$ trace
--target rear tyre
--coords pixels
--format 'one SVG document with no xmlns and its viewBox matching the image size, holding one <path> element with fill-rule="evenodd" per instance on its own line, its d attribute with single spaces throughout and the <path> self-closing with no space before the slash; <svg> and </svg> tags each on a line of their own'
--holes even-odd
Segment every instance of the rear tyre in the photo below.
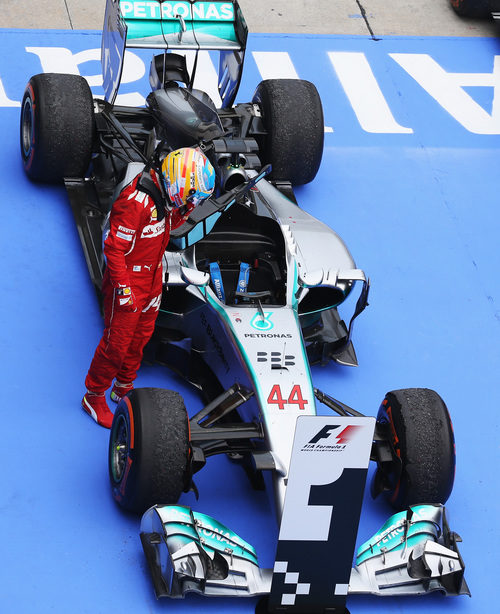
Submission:
<svg viewBox="0 0 500 614">
<path fill-rule="evenodd" d="M 315 86 L 308 81 L 296 79 L 272 79 L 262 81 L 258 86 L 252 100 L 260 107 L 266 134 L 258 139 L 262 164 L 272 164 L 271 179 L 289 181 L 295 185 L 305 184 L 313 180 L 317 173 L 322 159 L 324 138 L 324 122 L 321 100 Z"/>
<path fill-rule="evenodd" d="M 491 13 L 492 9 L 491 4 L 491 0 L 450 0 L 451 6 L 458 15 L 466 17 L 488 17 Z"/>
<path fill-rule="evenodd" d="M 137 513 L 142 513 L 154 504 L 175 504 L 190 482 L 189 463 L 190 446 L 189 441 L 189 422 L 183 399 L 177 392 L 153 388 L 140 388 L 132 391 L 120 402 L 115 413 L 110 434 L 108 463 L 110 480 L 113 498 L 126 510 Z"/>
<path fill-rule="evenodd" d="M 440 396 L 434 390 L 419 388 L 394 390 L 386 395 L 378 413 L 377 422 L 388 429 L 394 451 L 401 462 L 401 470 L 386 476 L 386 496 L 393 507 L 399 510 L 406 509 L 409 505 L 418 503 L 429 504 L 445 503 L 452 491 L 455 471 L 455 450 L 452 424 L 446 405 Z"/>
<path fill-rule="evenodd" d="M 20 146 L 23 165 L 26 173 L 33 180 L 54 183 L 61 182 L 64 177 L 81 177 L 85 175 L 90 162 L 95 131 L 95 120 L 92 94 L 86 80 L 78 75 L 46 73 L 33 76 L 28 83 L 22 100 L 20 126 Z"/>
</svg>

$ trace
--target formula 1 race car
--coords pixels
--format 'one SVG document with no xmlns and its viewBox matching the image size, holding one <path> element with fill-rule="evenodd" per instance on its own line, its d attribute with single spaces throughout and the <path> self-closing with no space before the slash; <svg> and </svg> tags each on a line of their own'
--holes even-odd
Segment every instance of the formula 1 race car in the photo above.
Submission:
<svg viewBox="0 0 500 614">
<path fill-rule="evenodd" d="M 125 509 L 142 514 L 141 539 L 157 596 L 183 597 L 188 590 L 210 595 L 248 596 L 268 595 L 261 611 L 344 612 L 347 594 L 412 595 L 438 590 L 448 594 L 469 594 L 455 534 L 448 527 L 443 506 L 453 487 L 455 459 L 452 425 L 446 405 L 435 391 L 418 388 L 388 392 L 375 419 L 366 417 L 312 385 L 310 364 L 358 364 L 351 339 L 354 320 L 367 306 L 369 283 L 338 234 L 298 207 L 292 186 L 312 182 L 321 163 L 324 131 L 322 105 L 314 84 L 300 80 L 265 80 L 258 85 L 251 103 L 234 104 L 242 72 L 247 29 L 237 2 L 123 2 L 107 0 L 102 52 L 105 100 L 94 99 L 85 80 L 77 75 L 41 74 L 30 78 L 21 108 L 21 156 L 30 179 L 65 183 L 92 280 L 99 296 L 104 267 L 102 239 L 112 202 L 123 186 L 166 153 L 182 146 L 200 146 L 217 171 L 216 194 L 193 212 L 185 224 L 174 231 L 164 259 L 166 279 L 155 333 L 147 349 L 147 359 L 169 366 L 200 390 L 207 405 L 189 418 L 182 397 L 175 391 L 153 388 L 134 389 L 118 404 L 110 434 L 109 469 L 112 496 Z M 211 456 L 224 453 L 244 466 L 254 486 L 266 484 L 273 491 L 280 532 L 274 569 L 260 569 L 253 547 L 213 518 L 177 504 L 182 493 L 196 488 L 193 478 Z M 163 49 L 151 60 L 150 91 L 144 109 L 115 105 L 126 47 Z M 378 463 L 371 494 L 384 493 L 398 512 L 358 551 L 355 568 L 351 568 L 368 460 Z M 219 109 L 206 93 L 194 88 L 198 58 L 209 51 L 219 51 Z M 359 293 L 348 325 L 337 310 L 357 285 Z M 316 402 L 329 406 L 334 416 L 317 416 Z M 311 560 L 323 562 L 311 569 Z"/>
</svg>

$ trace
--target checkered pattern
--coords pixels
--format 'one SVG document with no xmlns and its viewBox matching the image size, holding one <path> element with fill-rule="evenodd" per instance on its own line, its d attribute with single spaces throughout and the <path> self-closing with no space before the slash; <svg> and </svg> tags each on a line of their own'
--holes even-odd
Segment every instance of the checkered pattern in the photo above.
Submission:
<svg viewBox="0 0 500 614">
<path fill-rule="evenodd" d="M 286 584 L 293 585 L 291 588 L 293 592 L 287 593 L 283 593 L 281 600 L 281 605 L 285 606 L 288 605 L 295 605 L 296 595 L 308 595 L 310 591 L 310 583 L 299 583 L 299 572 L 288 571 L 288 561 L 276 561 L 274 567 L 274 574 L 278 574 L 281 573 L 285 575 L 284 582 Z"/>
</svg>

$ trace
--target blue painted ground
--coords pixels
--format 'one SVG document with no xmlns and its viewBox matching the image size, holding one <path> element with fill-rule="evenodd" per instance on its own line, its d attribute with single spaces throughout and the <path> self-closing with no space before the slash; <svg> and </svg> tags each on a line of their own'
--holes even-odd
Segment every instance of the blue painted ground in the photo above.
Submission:
<svg viewBox="0 0 500 614">
<path fill-rule="evenodd" d="M 355 326 L 355 343 L 360 364 L 359 369 L 314 368 L 314 384 L 360 410 L 373 415 L 387 390 L 415 386 L 435 387 L 446 400 L 454 421 L 458 458 L 455 488 L 447 506 L 452 527 L 461 534 L 472 599 L 429 596 L 418 599 L 349 598 L 351 613 L 487 613 L 496 601 L 499 500 L 499 437 L 500 307 L 499 192 L 500 126 L 496 123 L 493 66 L 499 43 L 495 39 L 371 38 L 253 35 L 249 41 L 249 51 L 286 52 L 299 77 L 315 81 L 323 99 L 326 125 L 334 129 L 326 134 L 324 160 L 316 181 L 296 191 L 303 207 L 338 231 L 372 281 L 371 305 Z M 187 599 L 183 602 L 155 601 L 138 536 L 138 519 L 123 514 L 111 500 L 107 478 L 107 431 L 96 426 L 79 408 L 85 373 L 103 327 L 63 188 L 30 184 L 23 174 L 18 149 L 18 105 L 28 78 L 43 69 L 38 54 L 25 48 L 59 47 L 75 53 L 100 47 L 100 36 L 94 32 L 0 31 L 0 110 L 2 207 L 0 277 L 2 407 L 0 515 L 0 611 L 8 613 L 195 612 L 253 612 L 255 601 Z M 182 502 L 214 516 L 255 545 L 263 566 L 272 565 L 277 530 L 265 494 L 252 492 L 241 473 L 224 458 L 214 458 L 199 476 L 200 502 L 189 493 Z M 396 134 L 365 131 L 327 52 L 363 53 L 396 124 L 414 131 Z M 480 85 L 463 85 L 474 104 L 463 100 L 453 111 L 478 119 L 482 108 L 492 119 L 485 134 L 475 134 L 452 115 L 388 54 L 427 55 L 447 73 L 482 73 Z M 180 389 L 193 412 L 202 405 L 196 395 L 168 371 L 155 367 L 142 367 L 137 384 Z M 359 535 L 360 543 L 378 529 L 390 512 L 383 502 L 374 502 L 366 495 Z M 249 52 L 239 100 L 248 101 L 260 77 L 255 57 Z M 89 77 L 100 72 L 96 60 L 81 63 L 81 73 Z M 146 92 L 145 80 L 125 85 L 124 92 Z"/>
</svg>

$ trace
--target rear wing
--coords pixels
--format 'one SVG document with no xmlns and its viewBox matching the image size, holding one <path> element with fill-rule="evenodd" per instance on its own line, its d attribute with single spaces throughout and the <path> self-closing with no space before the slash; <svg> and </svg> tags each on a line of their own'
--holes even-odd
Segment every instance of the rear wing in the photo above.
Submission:
<svg viewBox="0 0 500 614">
<path fill-rule="evenodd" d="M 107 0 L 104 21 L 101 54 L 105 100 L 111 103 L 115 100 L 122 74 L 125 48 L 162 49 L 166 52 L 172 50 L 220 50 L 218 87 L 223 107 L 231 106 L 234 101 L 241 77 L 248 30 L 237 0 L 225 2 L 213 2 L 202 0 L 178 1 L 166 0 L 162 1 L 152 0 L 146 2 L 137 0 Z"/>
</svg>

